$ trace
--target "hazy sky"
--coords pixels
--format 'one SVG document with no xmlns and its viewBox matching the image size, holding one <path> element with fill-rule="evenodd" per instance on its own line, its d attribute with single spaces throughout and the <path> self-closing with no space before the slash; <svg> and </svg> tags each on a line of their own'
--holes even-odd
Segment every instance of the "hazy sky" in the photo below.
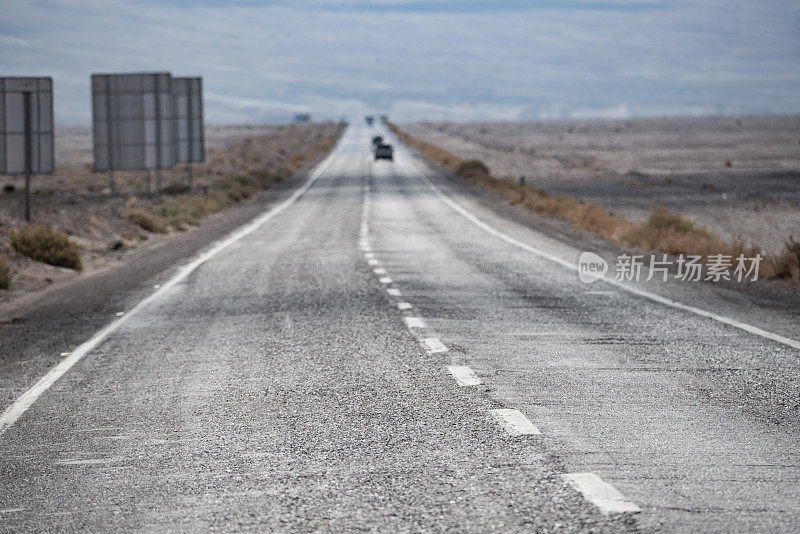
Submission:
<svg viewBox="0 0 800 534">
<path fill-rule="evenodd" d="M 64 125 L 90 123 L 90 73 L 167 70 L 176 75 L 204 76 L 207 121 L 221 124 L 284 119 L 306 110 L 318 118 L 334 118 L 368 109 L 388 113 L 397 120 L 426 119 L 604 117 L 800 112 L 800 4 L 797 0 L 701 1 L 661 0 L 287 0 L 279 1 L 233 0 L 0 0 L 0 75 L 53 75 L 56 93 L 56 121 Z"/>
</svg>

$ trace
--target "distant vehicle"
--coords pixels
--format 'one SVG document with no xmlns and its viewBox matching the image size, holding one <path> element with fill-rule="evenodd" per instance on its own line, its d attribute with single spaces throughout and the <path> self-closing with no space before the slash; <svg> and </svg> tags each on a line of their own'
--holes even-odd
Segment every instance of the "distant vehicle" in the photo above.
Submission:
<svg viewBox="0 0 800 534">
<path fill-rule="evenodd" d="M 386 144 L 380 144 L 375 150 L 375 160 L 382 159 L 387 159 L 391 161 L 393 160 L 393 146 Z"/>
<path fill-rule="evenodd" d="M 370 115 L 364 117 L 367 125 L 370 126 L 372 126 L 374 121 L 374 116 Z"/>
<path fill-rule="evenodd" d="M 383 137 L 379 135 L 377 135 L 372 138 L 372 142 L 373 150 L 377 149 L 377 148 L 383 144 Z"/>
</svg>

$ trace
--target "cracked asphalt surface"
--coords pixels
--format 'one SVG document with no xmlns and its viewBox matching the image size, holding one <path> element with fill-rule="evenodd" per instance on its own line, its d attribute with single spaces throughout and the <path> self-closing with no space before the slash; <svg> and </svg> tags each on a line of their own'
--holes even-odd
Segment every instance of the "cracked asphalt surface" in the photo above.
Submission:
<svg viewBox="0 0 800 534">
<path fill-rule="evenodd" d="M 418 170 L 482 220 L 519 239 L 571 259 L 581 252 L 496 212 L 469 189 L 436 174 L 400 146 L 395 162 L 371 162 L 368 128 L 352 124 L 314 185 L 281 213 L 208 260 L 167 293 L 129 319 L 56 382 L 0 438 L 0 531 L 8 531 L 457 531 L 790 531 L 800 528 L 800 463 L 798 459 L 798 350 L 600 284 L 582 285 L 575 274 L 493 237 L 447 206 L 417 174 Z M 672 297 L 687 296 L 744 321 L 751 315 L 767 321 L 778 334 L 796 338 L 797 310 L 791 303 L 763 310 L 751 302 L 732 302 L 722 288 L 658 287 Z M 643 509 L 640 514 L 604 514 L 559 477 L 572 472 L 594 472 Z M 497 408 L 519 408 L 543 434 L 511 437 L 488 413 Z M 449 365 L 471 366 L 484 384 L 460 388 L 446 370 Z M 438 337 L 449 351 L 429 354 L 419 341 Z M 426 328 L 407 328 L 403 317 L 422 317 Z M 373 268 L 384 268 L 391 282 L 381 282 Z M 373 266 L 364 255 L 363 239 L 368 241 Z"/>
</svg>

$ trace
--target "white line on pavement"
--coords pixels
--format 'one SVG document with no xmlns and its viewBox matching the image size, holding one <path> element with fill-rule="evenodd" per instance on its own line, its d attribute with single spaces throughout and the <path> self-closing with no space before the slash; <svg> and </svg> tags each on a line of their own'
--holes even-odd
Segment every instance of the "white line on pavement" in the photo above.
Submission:
<svg viewBox="0 0 800 534">
<path fill-rule="evenodd" d="M 373 269 L 373 272 L 378 275 L 385 275 L 386 273 L 386 269 L 382 268 L 377 268 Z"/>
<path fill-rule="evenodd" d="M 447 352 L 448 348 L 437 338 L 426 338 L 421 341 L 426 351 L 430 354 L 440 353 Z"/>
<path fill-rule="evenodd" d="M 404 322 L 408 328 L 427 328 L 424 322 L 421 318 L 417 317 L 404 317 Z"/>
<path fill-rule="evenodd" d="M 374 266 L 379 264 L 378 260 L 374 259 L 368 259 L 367 261 L 370 266 Z"/>
<path fill-rule="evenodd" d="M 115 462 L 119 458 L 96 458 L 92 459 L 91 458 L 87 459 L 71 459 L 59 460 L 55 462 L 58 465 L 101 465 Z"/>
<path fill-rule="evenodd" d="M 403 310 L 409 310 L 413 308 L 413 307 L 410 303 L 406 302 L 398 302 L 397 305 L 398 309 Z"/>
<path fill-rule="evenodd" d="M 496 409 L 489 411 L 492 415 L 505 429 L 511 436 L 532 435 L 537 435 L 541 434 L 540 430 L 521 412 L 515 409 Z"/>
<path fill-rule="evenodd" d="M 400 290 L 392 288 L 388 288 L 387 291 L 387 292 L 389 295 L 398 297 L 402 296 Z"/>
<path fill-rule="evenodd" d="M 571 486 L 582 494 L 585 499 L 591 502 L 606 515 L 614 513 L 637 513 L 642 510 L 635 504 L 627 499 L 612 485 L 604 481 L 597 475 L 593 473 L 570 473 L 568 474 L 562 474 L 561 478 Z"/>
<path fill-rule="evenodd" d="M 602 278 L 604 282 L 634 294 L 665 305 L 711 319 L 796 349 L 800 349 L 800 341 L 782 336 L 743 322 L 670 299 L 654 293 L 630 286 L 612 278 Z M 488 233 L 524 250 L 574 271 L 578 270 L 577 266 L 571 262 L 533 247 L 514 238 L 496 229 L 484 222 L 446 195 L 436 186 L 419 170 L 415 169 L 417 176 L 438 196 L 453 209 L 477 226 Z"/>
<path fill-rule="evenodd" d="M 378 279 L 381 284 L 390 284 L 392 283 L 392 279 L 391 278 L 387 276 L 384 276 Z"/>
<path fill-rule="evenodd" d="M 481 384 L 482 380 L 476 376 L 474 372 L 470 367 L 462 366 L 448 366 L 449 371 L 456 381 L 459 386 L 476 386 Z"/>
<path fill-rule="evenodd" d="M 160 288 L 140 302 L 123 316 L 118 318 L 99 331 L 95 335 L 75 349 L 71 354 L 54 367 L 29 389 L 18 398 L 0 414 L 0 435 L 10 428 L 36 401 L 39 397 L 73 366 L 114 332 L 154 301 L 164 295 L 186 278 L 195 270 L 223 250 L 256 230 L 290 206 L 302 196 L 334 161 L 335 149 L 315 170 L 304 184 L 288 198 L 270 210 L 236 230 L 223 240 L 182 268 Z"/>
<path fill-rule="evenodd" d="M 369 259 L 373 259 L 374 257 L 374 253 L 370 252 L 368 252 L 364 254 L 365 258 Z"/>
</svg>

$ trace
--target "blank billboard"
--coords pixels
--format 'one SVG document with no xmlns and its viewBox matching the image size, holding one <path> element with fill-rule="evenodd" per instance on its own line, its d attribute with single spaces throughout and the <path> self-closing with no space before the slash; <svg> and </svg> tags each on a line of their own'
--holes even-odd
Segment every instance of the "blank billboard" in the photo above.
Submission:
<svg viewBox="0 0 800 534">
<path fill-rule="evenodd" d="M 171 77 L 170 73 L 140 73 L 136 74 L 92 74 L 94 160 L 96 170 L 139 170 L 172 168 L 175 162 L 174 147 L 174 119 Z"/>
<path fill-rule="evenodd" d="M 173 77 L 172 85 L 175 119 L 174 123 L 175 143 L 175 163 L 187 162 L 192 163 L 204 161 L 203 103 L 202 98 L 202 77 Z"/>
<path fill-rule="evenodd" d="M 53 139 L 53 85 L 51 77 L 0 77 L 0 174 L 24 174 L 25 167 L 25 93 L 30 94 L 31 167 L 29 171 L 33 174 L 50 174 L 54 171 Z"/>
</svg>

